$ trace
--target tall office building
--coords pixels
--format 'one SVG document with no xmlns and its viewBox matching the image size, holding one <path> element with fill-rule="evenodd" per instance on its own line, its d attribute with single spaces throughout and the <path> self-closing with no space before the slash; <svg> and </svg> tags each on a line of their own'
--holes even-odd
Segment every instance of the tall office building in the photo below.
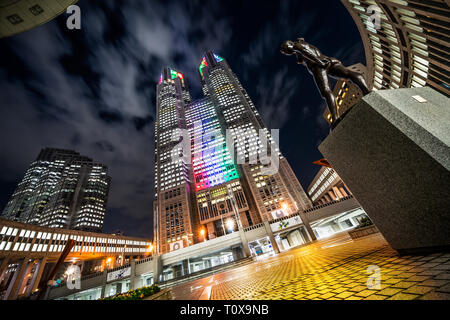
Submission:
<svg viewBox="0 0 450 320">
<path fill-rule="evenodd" d="M 450 14 L 449 0 L 341 0 L 353 18 L 361 35 L 365 50 L 368 73 L 367 80 L 372 83 L 374 89 L 390 89 L 429 86 L 443 94 L 450 96 L 450 76 L 448 72 L 450 43 L 450 31 L 448 21 Z"/>
<path fill-rule="evenodd" d="M 157 89 L 157 120 L 155 126 L 155 194 L 154 209 L 155 239 L 160 253 L 169 252 L 208 239 L 217 237 L 237 229 L 239 225 L 246 227 L 292 214 L 311 207 L 311 203 L 288 163 L 279 150 L 271 133 L 266 127 L 248 95 L 225 60 L 214 52 L 206 52 L 202 58 L 198 70 L 205 98 L 192 101 L 186 81 L 182 73 L 170 68 L 164 68 Z M 190 150 L 190 156 L 181 156 Z M 183 137 L 179 139 L 179 132 L 184 132 Z"/>
<path fill-rule="evenodd" d="M 5 218 L 16 221 L 57 228 L 65 228 L 101 232 L 105 215 L 110 182 L 106 165 L 94 163 L 92 159 L 81 155 L 75 151 L 49 148 L 41 150 L 36 160 L 31 164 L 22 180 L 17 187 L 6 206 L 2 214 Z"/>
<path fill-rule="evenodd" d="M 336 99 L 336 104 L 337 108 L 336 113 L 338 119 L 351 108 L 355 104 L 362 98 L 362 91 L 355 84 L 348 80 L 339 79 L 334 87 L 333 92 Z M 362 74 L 366 79 L 367 75 L 365 66 L 359 63 L 347 67 L 351 70 Z M 324 119 L 330 124 L 332 123 L 332 118 L 330 113 L 326 107 L 323 115 Z"/>
</svg>

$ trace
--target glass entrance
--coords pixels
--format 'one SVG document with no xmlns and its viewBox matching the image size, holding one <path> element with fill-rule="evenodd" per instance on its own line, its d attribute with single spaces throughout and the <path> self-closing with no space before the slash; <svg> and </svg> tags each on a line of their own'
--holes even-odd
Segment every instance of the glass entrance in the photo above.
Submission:
<svg viewBox="0 0 450 320">
<path fill-rule="evenodd" d="M 257 257 L 274 255 L 275 253 L 271 242 L 269 238 L 270 237 L 265 237 L 252 242 L 249 242 L 249 248 L 252 256 Z"/>
</svg>

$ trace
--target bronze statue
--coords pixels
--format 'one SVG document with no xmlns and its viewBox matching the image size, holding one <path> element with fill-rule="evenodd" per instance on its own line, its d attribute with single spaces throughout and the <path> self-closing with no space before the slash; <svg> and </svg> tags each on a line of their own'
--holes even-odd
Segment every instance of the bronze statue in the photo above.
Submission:
<svg viewBox="0 0 450 320">
<path fill-rule="evenodd" d="M 297 63 L 306 66 L 309 71 L 313 76 L 317 86 L 322 96 L 326 101 L 329 110 L 333 120 L 332 123 L 336 125 L 337 116 L 336 99 L 330 87 L 329 76 L 339 79 L 343 78 L 351 81 L 361 89 L 364 95 L 368 94 L 370 91 L 362 74 L 358 73 L 347 68 L 336 58 L 323 55 L 316 47 L 308 43 L 303 38 L 299 38 L 294 42 L 289 40 L 284 42 L 281 46 L 281 52 L 287 56 L 295 54 L 297 57 Z"/>
</svg>

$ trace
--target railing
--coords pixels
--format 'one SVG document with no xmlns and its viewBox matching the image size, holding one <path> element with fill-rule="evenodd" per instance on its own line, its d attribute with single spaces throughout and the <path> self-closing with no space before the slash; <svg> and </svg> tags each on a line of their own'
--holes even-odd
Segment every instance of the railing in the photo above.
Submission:
<svg viewBox="0 0 450 320">
<path fill-rule="evenodd" d="M 80 276 L 80 281 L 84 281 L 104 275 L 104 271 L 110 272 L 111 272 L 130 267 L 131 265 L 129 262 L 128 264 L 121 266 L 109 269 L 106 269 L 103 271 L 93 273 L 85 275 L 81 277 Z M 152 260 L 153 258 L 154 257 L 149 257 L 144 259 L 138 260 L 137 259 L 136 264 L 141 264 Z M 68 281 L 64 280 L 57 285 L 55 285 L 51 288 L 54 289 L 59 288 L 64 286 L 67 282 Z"/>
<path fill-rule="evenodd" d="M 185 279 L 189 279 L 194 278 L 199 276 L 202 277 L 206 276 L 208 273 L 213 272 L 219 271 L 230 266 L 234 266 L 243 264 L 247 262 L 251 262 L 252 260 L 251 258 L 247 257 L 243 258 L 233 261 L 207 268 L 197 271 L 194 272 L 181 275 L 181 271 L 179 271 L 175 272 L 175 274 L 174 278 L 166 280 L 159 281 L 157 284 L 161 286 L 169 284 L 173 282 L 177 282 Z"/>
<path fill-rule="evenodd" d="M 147 251 L 148 246 L 152 244 L 149 239 L 120 236 L 76 230 L 44 227 L 31 224 L 23 223 L 0 218 L 0 256 L 9 255 L 12 251 L 16 255 L 26 256 L 30 253 L 33 257 L 41 257 L 45 255 L 59 256 L 63 250 L 69 239 L 75 240 L 77 244 L 70 250 L 70 255 L 78 255 L 89 256 L 93 254 L 99 256 L 122 255 L 144 255 Z"/>
<path fill-rule="evenodd" d="M 81 277 L 80 279 L 81 281 L 97 277 L 98 276 L 100 276 L 104 273 L 101 271 L 99 272 L 98 272 L 86 275 Z"/>
<path fill-rule="evenodd" d="M 111 272 L 127 268 L 131 266 L 131 265 L 129 262 L 128 264 L 121 266 L 109 269 L 108 268 L 108 272 Z"/>
<path fill-rule="evenodd" d="M 102 272 L 97 272 L 85 275 L 81 277 L 80 276 L 80 281 L 83 281 L 94 278 L 101 276 L 102 276 L 103 272 L 101 271 Z M 52 286 L 52 289 L 54 289 L 62 287 L 66 285 L 67 284 L 67 280 L 63 280 L 58 284 L 56 284 Z"/>
<path fill-rule="evenodd" d="M 300 216 L 300 213 L 298 212 L 293 214 L 292 214 L 288 216 L 282 217 L 269 221 L 270 224 L 276 223 L 281 221 L 287 219 L 297 216 Z"/>
<path fill-rule="evenodd" d="M 245 232 L 256 229 L 260 228 L 264 226 L 264 223 L 261 223 L 245 228 L 244 229 Z"/>
<path fill-rule="evenodd" d="M 311 208 L 307 209 L 302 212 L 306 213 L 310 213 L 317 210 L 342 202 L 350 199 L 353 198 L 353 195 L 349 195 L 338 200 L 336 200 L 320 205 L 315 206 Z"/>
<path fill-rule="evenodd" d="M 167 252 L 161 255 L 163 261 L 166 259 L 170 259 L 176 256 L 186 254 L 186 253 L 205 249 L 209 247 L 223 244 L 226 241 L 232 241 L 239 237 L 239 232 L 233 232 L 223 236 L 212 239 L 205 241 L 200 242 L 174 251 Z"/>
<path fill-rule="evenodd" d="M 153 261 L 153 257 L 150 257 L 146 258 L 139 260 L 136 261 L 136 264 L 140 264 L 151 261 L 152 259 Z"/>
</svg>

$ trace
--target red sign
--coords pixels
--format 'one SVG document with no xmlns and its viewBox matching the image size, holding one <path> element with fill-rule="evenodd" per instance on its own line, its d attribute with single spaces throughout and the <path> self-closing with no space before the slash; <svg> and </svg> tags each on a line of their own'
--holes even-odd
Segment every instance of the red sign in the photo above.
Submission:
<svg viewBox="0 0 450 320">
<path fill-rule="evenodd" d="M 317 164 L 318 165 L 327 167 L 332 168 L 331 164 L 324 158 L 313 162 L 313 164 Z"/>
</svg>

